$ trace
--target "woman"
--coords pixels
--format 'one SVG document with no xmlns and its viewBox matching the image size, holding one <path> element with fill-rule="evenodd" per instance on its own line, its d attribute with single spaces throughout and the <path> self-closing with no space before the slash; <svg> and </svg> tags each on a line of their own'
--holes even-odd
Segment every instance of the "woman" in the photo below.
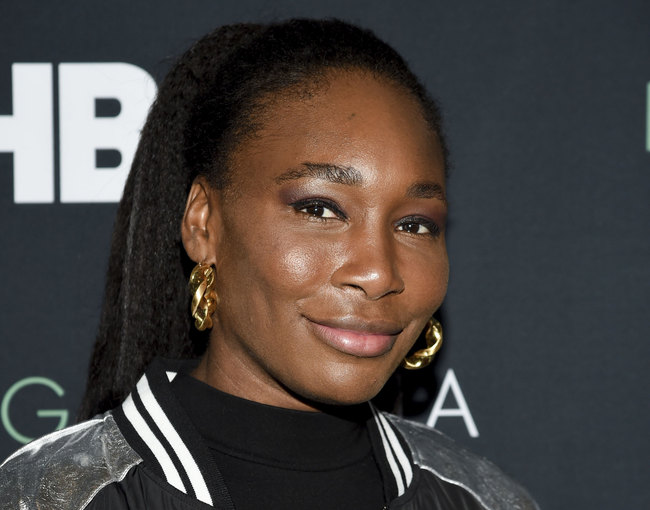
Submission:
<svg viewBox="0 0 650 510">
<path fill-rule="evenodd" d="M 487 462 L 460 449 L 437 432 L 380 412 L 368 404 L 401 362 L 416 366 L 429 362 L 440 341 L 439 325 L 430 319 L 444 298 L 448 267 L 444 236 L 446 151 L 437 108 L 397 53 L 370 33 L 338 21 L 296 20 L 272 25 L 235 25 L 216 30 L 189 49 L 166 78 L 148 118 L 118 214 L 113 241 L 105 303 L 82 412 L 85 422 L 32 443 L 4 462 L 0 483 L 9 508 L 239 508 L 497 509 L 535 508 L 527 494 Z M 407 357 L 417 337 L 426 328 L 431 348 Z M 189 274 L 192 295 L 190 319 L 186 286 Z"/>
</svg>

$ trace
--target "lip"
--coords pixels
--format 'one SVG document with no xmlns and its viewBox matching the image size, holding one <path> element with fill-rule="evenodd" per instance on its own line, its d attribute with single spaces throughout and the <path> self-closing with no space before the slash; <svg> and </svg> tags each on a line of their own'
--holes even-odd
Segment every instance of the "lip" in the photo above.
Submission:
<svg viewBox="0 0 650 510">
<path fill-rule="evenodd" d="M 370 321 L 353 318 L 347 318 L 335 320 L 316 320 L 306 317 L 308 324 L 317 337 L 331 347 L 345 354 L 365 358 L 378 357 L 390 351 L 402 329 L 393 323 L 382 321 Z"/>
</svg>

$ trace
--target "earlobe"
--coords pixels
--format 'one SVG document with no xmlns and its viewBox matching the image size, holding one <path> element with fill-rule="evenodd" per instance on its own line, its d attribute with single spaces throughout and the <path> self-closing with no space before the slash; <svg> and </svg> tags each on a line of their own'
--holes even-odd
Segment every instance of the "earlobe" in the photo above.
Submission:
<svg viewBox="0 0 650 510">
<path fill-rule="evenodd" d="M 198 263 L 200 262 L 211 264 L 216 262 L 216 241 L 218 237 L 215 220 L 217 195 L 203 177 L 199 176 L 193 182 L 189 192 L 181 225 L 181 232 L 183 245 L 190 259 Z"/>
</svg>

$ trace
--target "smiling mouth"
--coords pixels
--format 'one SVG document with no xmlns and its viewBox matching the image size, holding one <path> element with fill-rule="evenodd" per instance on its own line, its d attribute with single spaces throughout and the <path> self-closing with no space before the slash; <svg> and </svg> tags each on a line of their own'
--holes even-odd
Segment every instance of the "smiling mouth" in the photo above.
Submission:
<svg viewBox="0 0 650 510">
<path fill-rule="evenodd" d="M 338 351 L 353 356 L 365 358 L 378 357 L 390 351 L 402 330 L 399 326 L 393 324 L 381 322 L 370 322 L 354 320 L 328 321 L 313 320 L 306 317 L 308 323 L 311 329 L 318 338 L 326 344 Z"/>
</svg>

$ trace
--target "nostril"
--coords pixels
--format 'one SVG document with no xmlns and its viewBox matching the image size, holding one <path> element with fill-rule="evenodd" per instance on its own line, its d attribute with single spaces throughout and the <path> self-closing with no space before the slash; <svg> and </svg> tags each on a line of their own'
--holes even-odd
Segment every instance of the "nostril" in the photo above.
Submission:
<svg viewBox="0 0 650 510">
<path fill-rule="evenodd" d="M 404 284 L 402 280 L 394 269 L 383 271 L 371 270 L 367 267 L 363 268 L 350 264 L 339 269 L 335 275 L 335 285 L 339 287 L 362 292 L 366 298 L 372 300 L 379 299 L 387 295 L 394 294 L 400 294 L 404 289 Z"/>
</svg>

